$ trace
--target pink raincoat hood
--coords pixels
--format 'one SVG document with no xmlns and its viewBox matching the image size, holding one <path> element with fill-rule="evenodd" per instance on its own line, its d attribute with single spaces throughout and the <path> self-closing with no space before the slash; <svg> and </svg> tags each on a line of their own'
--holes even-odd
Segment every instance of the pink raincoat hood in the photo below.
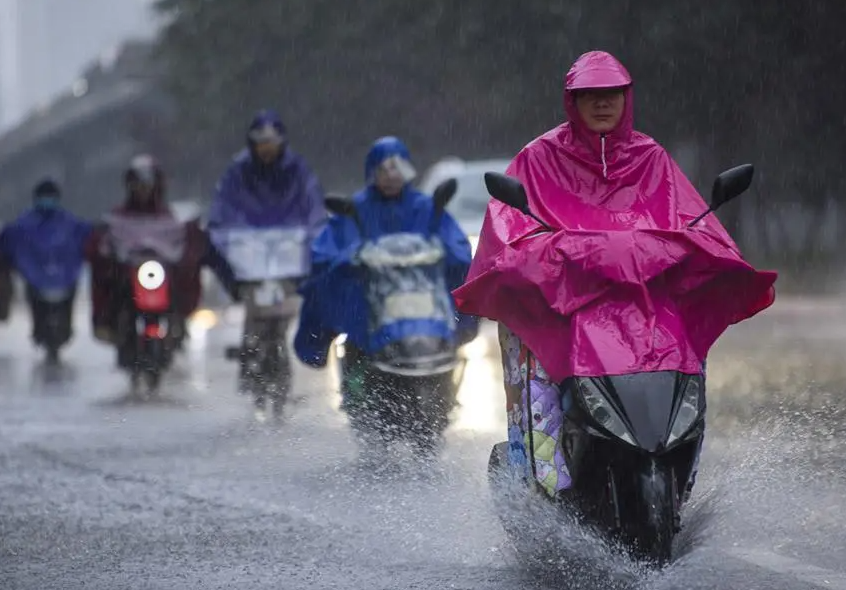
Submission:
<svg viewBox="0 0 846 590">
<path fill-rule="evenodd" d="M 479 245 L 465 284 L 454 292 L 459 311 L 501 321 L 527 344 L 554 380 L 574 376 L 603 376 L 669 370 L 698 374 L 710 347 L 727 327 L 766 309 L 774 300 L 775 273 L 757 271 L 744 261 L 735 243 L 713 214 L 689 230 L 685 225 L 708 207 L 666 151 L 650 137 L 633 130 L 633 97 L 630 75 L 616 59 L 605 52 L 590 52 L 580 57 L 566 76 L 565 105 L 569 121 L 530 142 L 513 160 L 507 172 L 526 187 L 531 211 L 555 230 L 547 232 L 531 218 L 492 199 L 488 207 Z M 587 128 L 578 115 L 573 92 L 580 89 L 626 87 L 625 113 L 616 129 L 602 137 Z"/>
</svg>

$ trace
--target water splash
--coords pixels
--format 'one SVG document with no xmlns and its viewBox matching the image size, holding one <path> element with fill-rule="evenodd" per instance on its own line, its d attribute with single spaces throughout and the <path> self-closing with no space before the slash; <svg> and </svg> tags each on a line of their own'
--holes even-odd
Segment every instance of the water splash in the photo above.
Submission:
<svg viewBox="0 0 846 590">
<path fill-rule="evenodd" d="M 752 547 L 775 551 L 780 545 L 810 529 L 809 520 L 816 509 L 795 506 L 787 516 L 774 508 L 787 497 L 800 498 L 807 495 L 809 482 L 817 476 L 811 465 L 801 465 L 814 436 L 799 437 L 795 420 L 782 414 L 764 418 L 744 433 L 728 439 L 716 438 L 703 458 L 702 476 L 694 495 L 682 512 L 683 527 L 674 544 L 674 562 L 658 572 L 634 561 L 590 528 L 581 525 L 545 501 L 526 503 L 525 488 L 517 482 L 500 479 L 495 501 L 498 513 L 513 514 L 513 520 L 503 524 L 508 532 L 513 565 L 522 570 L 524 575 L 545 587 L 615 590 L 661 590 L 675 588 L 711 588 L 717 586 L 726 562 L 724 552 L 738 546 Z"/>
</svg>

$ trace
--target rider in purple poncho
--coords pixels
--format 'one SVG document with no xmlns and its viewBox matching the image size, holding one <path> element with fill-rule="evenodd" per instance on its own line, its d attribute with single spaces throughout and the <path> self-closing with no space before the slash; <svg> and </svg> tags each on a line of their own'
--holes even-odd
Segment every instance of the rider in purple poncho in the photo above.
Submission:
<svg viewBox="0 0 846 590">
<path fill-rule="evenodd" d="M 227 230 L 285 228 L 304 228 L 309 243 L 319 234 L 327 219 L 323 191 L 317 178 L 302 157 L 288 148 L 286 129 L 278 114 L 270 110 L 263 110 L 256 114 L 248 130 L 246 148 L 238 154 L 218 183 L 209 214 L 208 227 L 213 244 L 225 250 L 224 243 L 218 243 L 218 235 L 225 235 Z M 252 317 L 248 307 L 241 350 L 241 378 L 245 379 L 247 375 L 245 356 L 247 335 L 257 330 L 256 318 Z"/>
<path fill-rule="evenodd" d="M 318 179 L 302 157 L 288 148 L 285 126 L 277 113 L 266 109 L 256 114 L 249 128 L 246 148 L 237 155 L 218 183 L 210 209 L 208 225 L 210 229 L 237 227 L 251 227 L 255 228 L 305 226 L 309 228 L 310 237 L 317 236 L 327 217 L 323 202 L 324 195 Z"/>
</svg>

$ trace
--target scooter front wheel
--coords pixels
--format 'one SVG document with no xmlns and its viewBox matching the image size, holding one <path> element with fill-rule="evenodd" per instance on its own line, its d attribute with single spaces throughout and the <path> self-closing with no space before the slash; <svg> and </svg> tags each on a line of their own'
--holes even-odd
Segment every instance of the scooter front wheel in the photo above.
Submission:
<svg viewBox="0 0 846 590">
<path fill-rule="evenodd" d="M 47 345 L 46 350 L 46 361 L 48 365 L 55 365 L 59 364 L 59 347 L 52 345 Z"/>
<path fill-rule="evenodd" d="M 156 395 L 159 391 L 161 380 L 161 375 L 159 371 L 155 370 L 148 370 L 145 374 L 145 379 L 148 390 L 151 395 Z"/>
<path fill-rule="evenodd" d="M 676 531 L 677 494 L 674 473 L 652 459 L 648 465 L 646 470 L 637 475 L 636 506 L 634 512 L 637 516 L 637 521 L 624 526 L 635 556 L 660 569 L 672 561 L 672 546 Z"/>
</svg>

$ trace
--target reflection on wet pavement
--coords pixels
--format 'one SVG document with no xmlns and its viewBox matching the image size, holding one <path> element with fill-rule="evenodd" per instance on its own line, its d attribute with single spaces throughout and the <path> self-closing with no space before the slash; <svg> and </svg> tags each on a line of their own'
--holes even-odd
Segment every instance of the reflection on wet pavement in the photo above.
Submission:
<svg viewBox="0 0 846 590">
<path fill-rule="evenodd" d="M 297 390 L 280 426 L 253 422 L 249 400 L 235 394 L 235 365 L 224 361 L 223 348 L 236 340 L 238 317 L 204 316 L 165 384 L 160 402 L 127 400 L 127 379 L 113 368 L 113 354 L 80 334 L 60 372 L 49 373 L 25 343 L 26 323 L 15 319 L 0 346 L 0 372 L 6 384 L 0 393 L 0 577 L 6 576 L 4 588 L 171 588 L 436 588 L 499 589 L 569 587 L 623 588 L 805 588 L 818 587 L 815 566 L 830 578 L 827 588 L 846 588 L 837 576 L 846 546 L 843 535 L 843 452 L 846 309 L 798 310 L 785 308 L 732 329 L 709 357 L 709 428 L 700 481 L 686 514 L 680 562 L 661 575 L 646 575 L 594 548 L 595 541 L 580 531 L 561 531 L 569 543 L 595 557 L 588 572 L 562 569 L 556 561 L 550 571 L 521 567 L 493 512 L 484 476 L 488 452 L 506 433 L 498 349 L 492 327 L 466 351 L 470 360 L 444 450 L 435 465 L 419 465 L 398 449 L 378 476 L 361 470 L 345 417 L 339 412 L 334 367 L 321 371 L 297 367 Z M 600 572 L 609 569 L 627 574 L 630 583 L 614 584 Z"/>
</svg>

